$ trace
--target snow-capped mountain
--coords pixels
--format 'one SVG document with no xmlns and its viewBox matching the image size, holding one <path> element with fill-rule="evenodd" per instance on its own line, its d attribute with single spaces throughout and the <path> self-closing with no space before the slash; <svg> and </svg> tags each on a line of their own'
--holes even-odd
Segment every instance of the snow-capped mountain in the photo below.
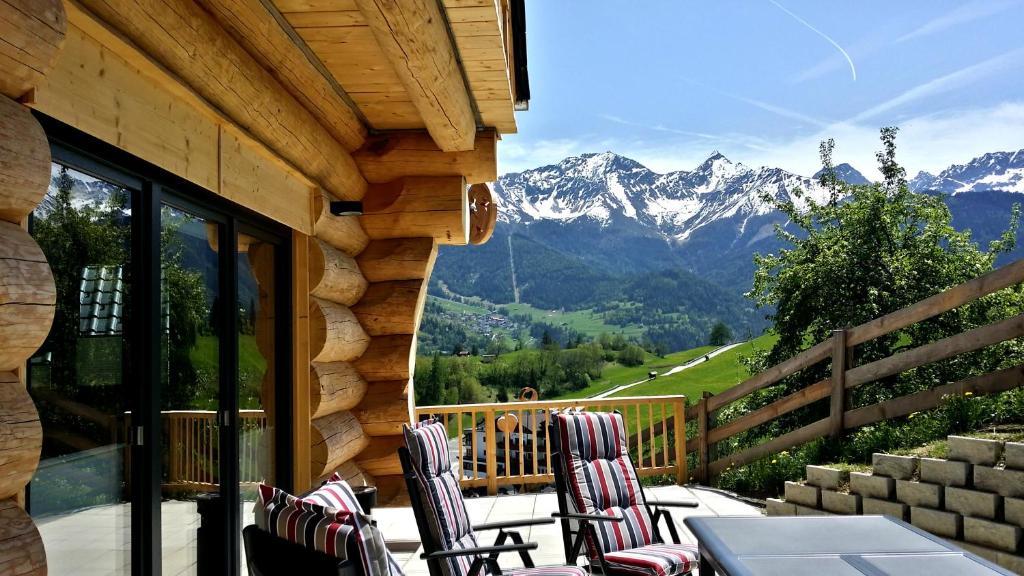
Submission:
<svg viewBox="0 0 1024 576">
<path fill-rule="evenodd" d="M 787 199 L 794 188 L 802 188 L 806 196 L 822 202 L 828 195 L 813 179 L 796 175 L 778 168 L 750 168 L 715 152 L 693 170 L 658 174 L 635 161 L 609 152 L 569 157 L 557 164 L 502 176 L 494 188 L 500 204 L 499 219 L 506 223 L 528 226 L 537 221 L 555 221 L 563 223 L 584 221 L 606 227 L 630 222 L 655 230 L 667 240 L 675 243 L 684 242 L 704 227 L 724 219 L 736 219 L 741 234 L 753 217 L 769 215 L 774 209 L 764 199 L 765 195 L 778 199 Z"/>
<path fill-rule="evenodd" d="M 1024 193 L 1024 149 L 1012 152 L 992 152 L 973 159 L 965 164 L 954 165 L 935 175 L 922 171 L 908 182 L 910 189 L 917 192 L 936 191 L 951 194 L 967 192 L 996 190 L 998 191 Z"/>
<path fill-rule="evenodd" d="M 857 170 L 847 163 L 842 163 L 834 167 L 834 171 L 838 179 L 849 184 L 857 185 L 868 184 L 871 182 Z M 823 174 L 825 169 L 820 169 L 812 178 L 817 181 Z"/>
</svg>

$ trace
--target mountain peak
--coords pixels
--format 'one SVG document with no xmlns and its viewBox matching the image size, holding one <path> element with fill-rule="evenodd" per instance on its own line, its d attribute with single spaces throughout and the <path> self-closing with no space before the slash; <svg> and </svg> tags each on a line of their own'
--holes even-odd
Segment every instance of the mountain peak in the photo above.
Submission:
<svg viewBox="0 0 1024 576">
<path fill-rule="evenodd" d="M 851 185 L 857 185 L 870 184 L 870 181 L 860 172 L 848 163 L 842 163 L 833 167 L 836 176 L 839 180 Z M 819 181 L 824 172 L 823 168 L 815 173 L 812 178 L 816 181 Z"/>
<path fill-rule="evenodd" d="M 557 165 L 566 173 L 575 172 L 582 176 L 590 178 L 597 178 L 615 172 L 628 172 L 636 170 L 647 170 L 644 166 L 638 162 L 610 151 L 598 153 L 586 153 L 566 158 Z"/>
</svg>

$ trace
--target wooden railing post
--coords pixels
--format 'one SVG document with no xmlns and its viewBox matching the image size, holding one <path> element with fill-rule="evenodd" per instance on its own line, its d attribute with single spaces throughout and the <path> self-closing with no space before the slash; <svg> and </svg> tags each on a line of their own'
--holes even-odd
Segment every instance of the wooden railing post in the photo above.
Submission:
<svg viewBox="0 0 1024 576">
<path fill-rule="evenodd" d="M 496 450 L 496 430 L 495 413 L 494 409 L 490 409 L 485 412 L 485 423 L 484 421 L 487 484 L 487 491 L 489 495 L 496 495 L 498 482 Z"/>
<path fill-rule="evenodd" d="M 698 402 L 698 475 L 699 481 L 703 484 L 707 484 L 709 480 L 709 454 L 708 431 L 708 409 L 707 405 L 709 394 L 705 391 L 702 397 Z"/>
<path fill-rule="evenodd" d="M 678 485 L 682 485 L 686 483 L 688 479 L 688 472 L 687 468 L 685 422 L 686 402 L 686 398 L 679 398 L 674 403 L 674 448 L 676 464 L 676 481 Z"/>
<path fill-rule="evenodd" d="M 847 331 L 843 329 L 833 330 L 832 365 L 832 384 L 830 408 L 830 437 L 839 439 L 844 428 L 843 418 L 846 405 L 846 393 L 845 378 L 847 367 L 846 355 L 847 351 Z"/>
<path fill-rule="evenodd" d="M 169 430 L 169 448 L 168 481 L 173 483 L 181 479 L 181 467 L 180 428 L 179 421 L 172 415 L 167 415 L 166 420 L 166 425 Z"/>
</svg>

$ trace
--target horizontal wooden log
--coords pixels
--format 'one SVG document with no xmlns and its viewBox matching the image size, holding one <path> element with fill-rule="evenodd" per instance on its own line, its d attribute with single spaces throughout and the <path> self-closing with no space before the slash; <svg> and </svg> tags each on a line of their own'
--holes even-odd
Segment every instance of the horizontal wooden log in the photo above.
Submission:
<svg viewBox="0 0 1024 576">
<path fill-rule="evenodd" d="M 359 255 L 370 241 L 356 216 L 335 216 L 330 213 L 330 198 L 321 193 L 315 195 L 313 200 L 314 230 L 314 236 L 324 241 L 335 248 L 351 256 Z"/>
<path fill-rule="evenodd" d="M 372 184 L 364 200 L 364 213 L 359 220 L 370 239 L 433 237 L 441 244 L 466 245 L 469 240 L 469 207 L 465 180 L 460 176 L 441 176 L 437 177 L 407 177 L 385 184 Z"/>
<path fill-rule="evenodd" d="M 358 302 L 366 291 L 369 284 L 362 274 L 355 260 L 350 256 L 319 239 L 311 238 L 309 242 L 309 285 L 311 295 L 323 299 L 350 306 Z"/>
<path fill-rule="evenodd" d="M 471 184 L 497 181 L 497 135 L 494 129 L 476 132 L 474 148 L 470 151 L 446 152 L 439 149 L 429 134 L 419 131 L 406 131 L 390 132 L 369 137 L 361 148 L 353 153 L 353 158 L 369 183 L 386 183 L 405 176 L 463 176 Z"/>
<path fill-rule="evenodd" d="M 715 411 L 730 403 L 754 392 L 772 385 L 784 378 L 822 361 L 830 356 L 832 349 L 832 341 L 829 339 L 814 346 L 766 370 L 755 375 L 741 383 L 726 390 L 708 399 L 708 411 Z"/>
<path fill-rule="evenodd" d="M 366 137 L 366 128 L 349 103 L 348 96 L 319 60 L 270 4 L 262 0 L 199 0 L 246 50 L 251 54 L 297 99 L 322 123 L 339 142 L 349 150 L 354 150 L 362 145 Z"/>
<path fill-rule="evenodd" d="M 363 274 L 369 282 L 381 282 L 420 279 L 428 278 L 433 268 L 437 253 L 437 242 L 432 238 L 408 238 L 402 239 L 376 240 L 370 243 L 356 260 Z"/>
<path fill-rule="evenodd" d="M 312 362 L 310 370 L 310 408 L 311 418 L 316 418 L 339 411 L 352 409 L 362 401 L 367 391 L 367 383 L 353 366 L 347 362 Z"/>
<path fill-rule="evenodd" d="M 915 412 L 931 409 L 939 405 L 946 396 L 961 396 L 968 392 L 979 395 L 997 393 L 1024 386 L 1024 366 L 1016 366 L 1010 368 L 956 382 L 882 402 L 846 411 L 843 420 L 845 428 L 852 429 L 889 419 L 905 416 Z"/>
<path fill-rule="evenodd" d="M 316 479 L 318 484 L 328 480 L 335 472 L 351 486 L 376 486 L 376 480 L 373 476 L 361 469 L 355 462 L 350 460 L 346 462 L 333 471 L 320 478 Z"/>
<path fill-rule="evenodd" d="M 374 336 L 400 334 L 415 334 L 418 323 L 419 300 L 425 296 L 427 285 L 426 280 L 403 280 L 405 281 L 382 282 L 370 284 L 364 296 L 351 310 L 369 335 Z"/>
<path fill-rule="evenodd" d="M 363 354 L 369 343 L 370 339 L 348 307 L 326 300 L 310 297 L 310 352 L 313 361 L 322 362 L 351 361 Z"/>
<path fill-rule="evenodd" d="M 848 330 L 847 337 L 847 346 L 853 346 L 906 327 L 953 309 L 987 295 L 1024 281 L 1024 259 L 1016 261 L 904 308 L 868 322 Z"/>
<path fill-rule="evenodd" d="M 455 47 L 447 25 L 447 19 L 437 0 L 404 0 L 400 2 L 385 0 L 355 0 L 380 47 L 400 80 L 433 139 L 442 150 L 451 151 L 472 150 L 474 143 L 476 122 L 468 88 L 463 77 Z"/>
<path fill-rule="evenodd" d="M 365 194 L 366 184 L 347 149 L 257 61 L 223 29 L 211 15 L 193 0 L 81 0 L 82 5 L 133 42 L 145 53 L 165 67 L 234 122 L 336 197 L 359 200 Z"/>
<path fill-rule="evenodd" d="M 468 199 L 470 207 L 470 233 L 469 244 L 478 245 L 488 242 L 495 229 L 498 209 L 488 185 L 481 183 L 470 186 L 468 194 Z"/>
<path fill-rule="evenodd" d="M 412 374 L 415 351 L 415 334 L 403 335 L 379 336 L 373 338 L 363 354 L 354 363 L 362 376 L 370 382 L 401 380 L 408 380 Z"/>
<path fill-rule="evenodd" d="M 846 387 L 851 388 L 917 367 L 1024 335 L 1024 313 L 997 322 L 955 335 L 851 369 L 846 372 Z"/>
<path fill-rule="evenodd" d="M 774 438 L 766 442 L 727 456 L 713 462 L 708 466 L 711 476 L 719 475 L 728 468 L 742 466 L 769 455 L 798 446 L 810 441 L 824 436 L 829 433 L 829 418 L 824 418 L 794 431 Z"/>
<path fill-rule="evenodd" d="M 19 224 L 43 199 L 49 186 L 51 159 L 49 144 L 43 129 L 27 108 L 7 98 L 0 97 L 0 220 Z M 7 6 L 0 1 L 0 7 Z"/>
<path fill-rule="evenodd" d="M 708 432 L 708 442 L 713 443 L 720 442 L 742 432 L 775 419 L 798 408 L 829 397 L 831 390 L 831 380 L 822 380 L 775 401 L 768 405 L 733 420 Z"/>
<path fill-rule="evenodd" d="M 356 463 L 364 470 L 368 472 L 378 479 L 390 475 L 397 475 L 402 473 L 401 465 L 397 453 L 399 447 L 404 446 L 404 438 L 401 434 L 392 436 L 379 436 L 371 438 L 368 445 L 356 458 Z"/>
<path fill-rule="evenodd" d="M 411 501 L 408 492 L 407 485 L 404 476 L 400 474 L 394 475 L 384 475 L 375 477 L 375 484 L 378 490 L 378 505 L 390 507 L 410 507 Z"/>
<path fill-rule="evenodd" d="M 311 477 L 316 478 L 331 474 L 345 463 L 353 459 L 368 446 L 369 440 L 356 419 L 351 412 L 341 411 L 311 421 Z"/>
<path fill-rule="evenodd" d="M 43 343 L 48 335 L 55 311 L 56 290 L 50 268 L 42 251 L 26 230 L 12 223 L 0 222 L 0 371 L 12 371 L 24 365 L 26 361 Z"/>
<path fill-rule="evenodd" d="M 47 570 L 44 546 L 40 535 L 30 516 L 12 499 L 0 501 L 0 574 L 15 576 L 46 576 Z"/>
<path fill-rule="evenodd" d="M 362 425 L 365 433 L 371 436 L 388 436 L 402 434 L 402 425 L 411 423 L 409 396 L 409 381 L 405 380 L 375 382 L 369 387 L 365 396 L 358 406 L 353 409 L 353 413 Z"/>
<path fill-rule="evenodd" d="M 52 66 L 62 46 L 67 29 L 67 20 L 62 0 L 1 0 L 0 5 L 0 89 L 0 94 L 17 100 L 42 83 L 46 74 Z"/>
<path fill-rule="evenodd" d="M 43 435 L 38 413 L 25 385 L 15 372 L 0 372 L 0 500 L 16 496 L 32 478 L 39 462 Z"/>
</svg>

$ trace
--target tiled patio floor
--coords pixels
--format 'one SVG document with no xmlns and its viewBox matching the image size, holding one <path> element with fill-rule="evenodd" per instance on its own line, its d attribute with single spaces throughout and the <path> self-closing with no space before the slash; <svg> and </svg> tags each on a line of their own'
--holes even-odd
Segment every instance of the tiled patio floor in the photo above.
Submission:
<svg viewBox="0 0 1024 576">
<path fill-rule="evenodd" d="M 684 518 L 690 516 L 746 516 L 763 514 L 760 509 L 712 490 L 674 486 L 646 488 L 647 498 L 652 501 L 663 500 L 668 501 L 695 499 L 702 504 L 697 508 L 680 508 L 671 510 L 682 540 L 695 543 L 693 536 L 683 525 Z M 550 517 L 557 509 L 556 495 L 552 493 L 507 496 L 467 498 L 467 508 L 474 524 L 517 519 Z M 530 554 L 537 565 L 563 563 L 563 557 L 560 527 L 556 524 L 523 528 L 521 532 L 525 540 L 539 543 L 539 548 Z M 373 515 L 386 538 L 390 540 L 420 540 L 412 510 L 408 507 L 375 509 Z M 429 573 L 425 562 L 419 558 L 422 548 L 413 553 L 409 552 L 395 554 L 408 576 L 424 576 Z M 505 554 L 500 559 L 501 568 L 522 567 L 518 554 Z M 481 545 L 490 545 L 496 535 L 492 533 L 483 533 Z"/>
</svg>

